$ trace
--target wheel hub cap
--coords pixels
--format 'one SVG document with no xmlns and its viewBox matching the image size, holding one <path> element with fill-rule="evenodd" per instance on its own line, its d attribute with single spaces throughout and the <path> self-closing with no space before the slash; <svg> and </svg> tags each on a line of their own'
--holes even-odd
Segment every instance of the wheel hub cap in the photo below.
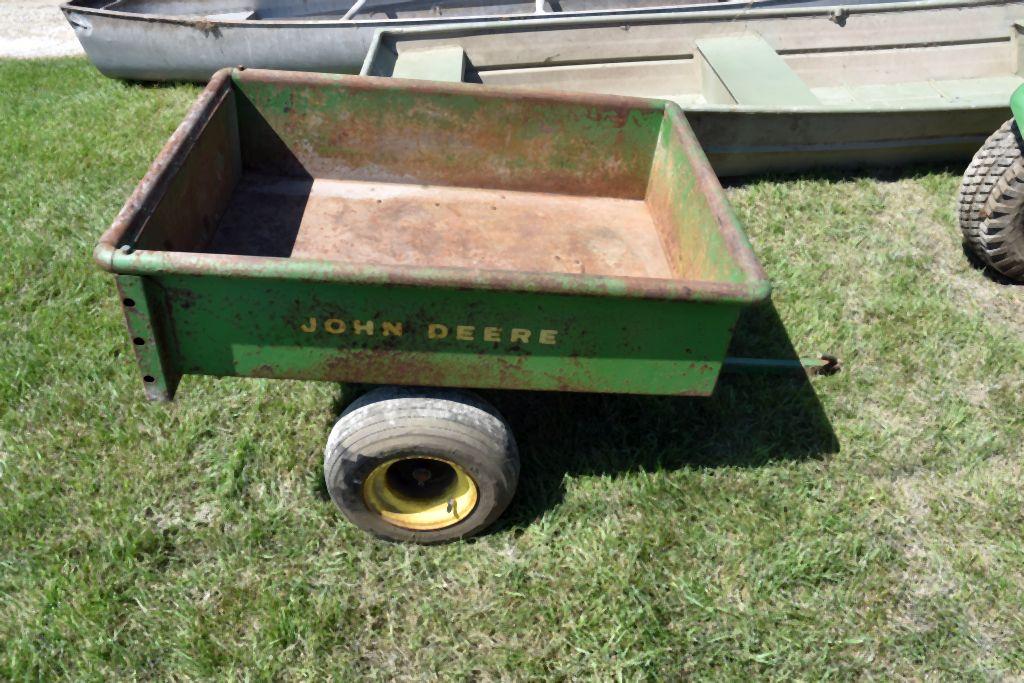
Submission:
<svg viewBox="0 0 1024 683">
<path fill-rule="evenodd" d="M 417 456 L 393 460 L 380 465 L 370 472 L 363 485 L 363 497 L 367 508 L 396 526 L 417 531 L 438 530 L 454 525 L 469 515 L 474 509 L 478 499 L 478 489 L 472 478 L 458 465 L 444 458 L 428 456 Z"/>
</svg>

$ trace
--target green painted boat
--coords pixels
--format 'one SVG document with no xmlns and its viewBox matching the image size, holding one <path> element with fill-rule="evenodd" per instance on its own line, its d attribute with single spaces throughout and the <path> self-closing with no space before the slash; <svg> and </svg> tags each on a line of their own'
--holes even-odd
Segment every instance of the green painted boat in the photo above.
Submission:
<svg viewBox="0 0 1024 683">
<path fill-rule="evenodd" d="M 1006 119 L 1006 100 L 1023 81 L 1021 39 L 1024 1 L 975 0 L 971 2 L 939 1 L 760 11 L 725 22 L 694 15 L 596 17 L 566 21 L 493 21 L 441 28 L 380 30 L 374 39 L 362 70 L 363 75 L 480 83 L 491 86 L 656 97 L 680 104 L 717 173 L 722 176 L 835 167 L 882 166 L 941 161 L 966 162 L 988 135 Z"/>
</svg>

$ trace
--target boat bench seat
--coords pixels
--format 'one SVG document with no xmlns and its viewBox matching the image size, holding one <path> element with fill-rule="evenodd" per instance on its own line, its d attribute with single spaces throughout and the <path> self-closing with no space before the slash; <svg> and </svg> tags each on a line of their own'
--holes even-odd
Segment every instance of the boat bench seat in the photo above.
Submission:
<svg viewBox="0 0 1024 683">
<path fill-rule="evenodd" d="M 396 78 L 401 78 L 453 82 L 462 82 L 465 71 L 465 55 L 463 49 L 459 46 L 443 46 L 431 48 L 405 51 L 398 53 L 392 75 Z"/>
<path fill-rule="evenodd" d="M 703 96 L 708 104 L 769 105 L 819 105 L 819 100 L 802 80 L 764 39 L 754 33 L 737 36 L 702 39 L 696 40 L 697 54 L 700 64 Z"/>
</svg>

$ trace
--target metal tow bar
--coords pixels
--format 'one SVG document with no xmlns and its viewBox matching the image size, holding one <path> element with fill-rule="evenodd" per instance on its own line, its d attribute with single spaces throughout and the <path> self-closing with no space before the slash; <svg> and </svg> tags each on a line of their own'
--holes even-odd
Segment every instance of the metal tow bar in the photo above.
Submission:
<svg viewBox="0 0 1024 683">
<path fill-rule="evenodd" d="M 804 374 L 809 376 L 822 375 L 834 375 L 842 369 L 839 359 L 835 356 L 827 354 L 821 354 L 815 357 L 803 357 L 796 359 L 766 359 L 756 358 L 726 357 L 723 362 L 722 371 L 740 374 Z"/>
</svg>

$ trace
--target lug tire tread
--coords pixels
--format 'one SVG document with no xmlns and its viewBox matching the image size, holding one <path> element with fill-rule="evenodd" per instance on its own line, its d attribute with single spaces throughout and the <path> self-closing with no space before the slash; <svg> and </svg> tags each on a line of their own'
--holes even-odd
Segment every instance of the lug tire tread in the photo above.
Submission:
<svg viewBox="0 0 1024 683">
<path fill-rule="evenodd" d="M 997 183 L 1021 155 L 1021 139 L 1015 123 L 1011 118 L 989 137 L 974 156 L 963 177 L 958 194 L 958 217 L 964 241 L 968 248 L 979 258 L 988 263 L 980 233 L 985 207 Z"/>
<path fill-rule="evenodd" d="M 975 157 L 974 182 L 969 181 L 970 167 L 965 175 L 963 187 L 975 187 L 966 225 L 961 217 L 966 239 L 969 230 L 974 226 L 973 237 L 976 253 L 986 264 L 1006 277 L 1019 281 L 1024 280 L 1024 145 L 1017 125 L 1012 119 L 1002 126 L 986 143 Z M 966 199 L 961 195 L 961 211 Z"/>
</svg>

